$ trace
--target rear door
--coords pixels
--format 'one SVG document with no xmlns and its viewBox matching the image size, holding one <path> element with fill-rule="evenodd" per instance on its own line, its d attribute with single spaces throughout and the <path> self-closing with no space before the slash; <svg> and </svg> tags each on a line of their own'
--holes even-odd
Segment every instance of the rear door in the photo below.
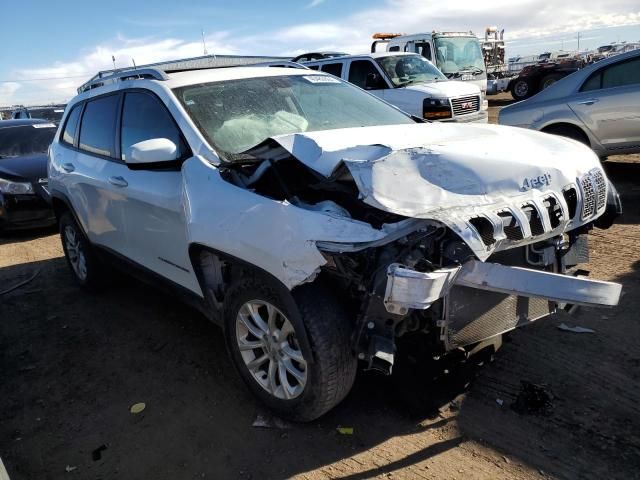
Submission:
<svg viewBox="0 0 640 480">
<path fill-rule="evenodd" d="M 132 145 L 145 140 L 164 138 L 171 140 L 178 146 L 181 160 L 173 162 L 165 162 L 155 165 L 141 165 L 126 171 L 123 176 L 127 184 L 125 189 L 127 198 L 126 208 L 123 212 L 126 227 L 129 258 L 138 264 L 176 283 L 197 293 L 201 292 L 188 255 L 188 244 L 183 195 L 181 165 L 183 160 L 192 156 L 176 123 L 166 107 L 156 95 L 146 90 L 131 90 L 124 93 L 120 131 L 118 137 L 121 160 L 125 162 L 130 155 Z"/>
<path fill-rule="evenodd" d="M 122 255 L 127 255 L 128 251 L 125 232 L 124 213 L 126 199 L 122 179 L 128 169 L 117 157 L 115 138 L 117 115 L 121 96 L 118 92 L 90 99 L 84 104 L 79 127 L 78 139 L 74 146 L 67 144 L 67 148 L 74 151 L 61 154 L 60 166 L 66 173 L 65 183 L 72 206 L 92 243 L 106 247 Z"/>
<path fill-rule="evenodd" d="M 579 93 L 572 97 L 569 106 L 594 135 L 603 147 L 609 151 L 622 153 L 626 151 L 640 148 L 640 58 L 636 57 L 605 66 L 594 72 L 582 85 Z"/>
</svg>

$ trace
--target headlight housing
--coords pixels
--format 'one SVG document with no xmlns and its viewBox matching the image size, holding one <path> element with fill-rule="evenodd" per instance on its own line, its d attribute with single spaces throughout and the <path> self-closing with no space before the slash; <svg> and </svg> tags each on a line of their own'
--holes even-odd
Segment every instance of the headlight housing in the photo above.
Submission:
<svg viewBox="0 0 640 480">
<path fill-rule="evenodd" d="M 425 98 L 423 101 L 423 118 L 430 120 L 436 120 L 450 118 L 452 117 L 451 106 L 448 98 Z"/>
<path fill-rule="evenodd" d="M 34 192 L 33 185 L 28 182 L 17 182 L 1 178 L 0 179 L 0 192 L 4 194 L 11 194 L 15 195 L 24 194 L 33 194 Z"/>
</svg>

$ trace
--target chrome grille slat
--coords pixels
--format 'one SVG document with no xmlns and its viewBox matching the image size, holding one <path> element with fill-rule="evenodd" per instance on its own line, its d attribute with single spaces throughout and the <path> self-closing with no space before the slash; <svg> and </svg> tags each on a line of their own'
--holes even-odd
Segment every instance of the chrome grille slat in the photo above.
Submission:
<svg viewBox="0 0 640 480">
<path fill-rule="evenodd" d="M 599 210 L 605 207 L 606 203 L 606 182 L 602 172 L 599 168 L 594 168 L 580 179 L 580 186 L 582 193 L 582 210 L 581 219 L 584 220 L 591 216 L 595 215 Z"/>
<path fill-rule="evenodd" d="M 475 113 L 480 110 L 480 97 L 476 96 L 471 96 L 467 97 L 456 98 L 451 100 L 452 109 L 455 116 L 460 116 Z M 471 104 L 471 108 L 463 108 L 466 104 Z"/>
</svg>

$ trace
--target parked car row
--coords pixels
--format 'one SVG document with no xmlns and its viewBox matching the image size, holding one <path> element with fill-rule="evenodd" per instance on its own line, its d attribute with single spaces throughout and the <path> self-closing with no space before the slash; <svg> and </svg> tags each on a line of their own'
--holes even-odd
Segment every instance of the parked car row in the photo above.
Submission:
<svg viewBox="0 0 640 480">
<path fill-rule="evenodd" d="M 500 109 L 499 124 L 521 127 L 569 137 L 589 146 L 602 158 L 610 155 L 640 152 L 640 69 L 640 50 L 636 50 L 607 58 L 586 67 L 566 77 L 529 99 Z"/>
<path fill-rule="evenodd" d="M 326 58 L 307 64 L 318 69 L 262 66 L 217 68 L 172 72 L 150 67 L 99 76 L 70 101 L 49 151 L 48 185 L 69 270 L 81 288 L 97 289 L 104 285 L 108 267 L 119 267 L 171 290 L 222 327 L 234 366 L 253 394 L 281 416 L 300 421 L 314 420 L 338 404 L 351 389 L 358 366 L 390 374 L 401 337 L 413 337 L 430 357 L 463 356 L 499 348 L 504 333 L 547 316 L 565 304 L 608 306 L 617 305 L 621 285 L 573 276 L 577 265 L 585 262 L 589 230 L 609 227 L 621 210 L 620 200 L 595 154 L 580 143 L 516 127 L 424 121 L 426 110 L 412 116 L 387 102 L 398 88 L 411 92 L 413 82 L 427 85 L 413 90 L 418 97 L 431 87 L 451 104 L 459 87 L 439 78 L 434 66 L 416 55 L 392 53 Z"/>
</svg>

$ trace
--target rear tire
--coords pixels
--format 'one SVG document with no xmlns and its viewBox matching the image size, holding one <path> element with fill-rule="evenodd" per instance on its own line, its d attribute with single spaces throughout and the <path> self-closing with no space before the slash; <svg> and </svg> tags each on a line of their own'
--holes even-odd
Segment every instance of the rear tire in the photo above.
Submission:
<svg viewBox="0 0 640 480">
<path fill-rule="evenodd" d="M 540 83 L 540 89 L 541 91 L 547 88 L 561 79 L 564 78 L 564 75 L 558 74 L 549 74 L 542 78 L 542 79 Z"/>
<path fill-rule="evenodd" d="M 303 285 L 290 292 L 273 280 L 261 277 L 246 277 L 230 288 L 225 307 L 225 338 L 234 364 L 249 389 L 266 405 L 281 417 L 296 421 L 308 422 L 318 418 L 342 401 L 351 389 L 355 379 L 357 363 L 349 344 L 351 330 L 348 316 L 332 294 L 320 285 L 314 284 Z M 306 333 L 313 357 L 303 353 L 299 340 Z"/>
<path fill-rule="evenodd" d="M 60 217 L 59 224 L 61 240 L 63 249 L 67 263 L 74 279 L 81 287 L 90 290 L 99 290 L 104 284 L 105 277 L 103 269 L 92 248 L 90 243 L 73 217 L 70 212 L 64 212 Z"/>
</svg>

